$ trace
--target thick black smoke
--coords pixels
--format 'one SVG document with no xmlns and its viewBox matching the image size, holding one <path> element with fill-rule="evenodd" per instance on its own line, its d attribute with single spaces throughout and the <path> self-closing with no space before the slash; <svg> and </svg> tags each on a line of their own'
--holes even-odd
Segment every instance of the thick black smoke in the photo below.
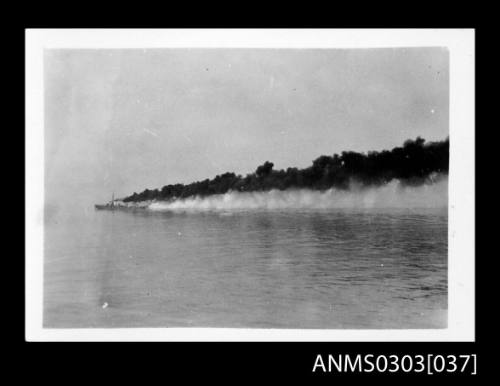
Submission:
<svg viewBox="0 0 500 386">
<path fill-rule="evenodd" d="M 230 191 L 245 192 L 296 189 L 327 190 L 331 188 L 342 189 L 348 189 L 353 182 L 363 187 L 384 185 L 393 180 L 398 180 L 404 185 L 418 186 L 430 182 L 436 174 L 447 174 L 449 167 L 449 138 L 443 141 L 426 143 L 420 136 L 413 140 L 407 140 L 402 147 L 398 147 L 380 152 L 372 151 L 367 154 L 347 151 L 331 156 L 323 155 L 314 160 L 311 166 L 305 169 L 289 168 L 285 170 L 273 170 L 273 163 L 267 161 L 262 165 L 258 166 L 255 172 L 243 176 L 228 172 L 211 179 L 191 183 L 186 185 L 182 184 L 166 185 L 161 189 L 145 190 L 125 198 L 123 202 L 136 202 L 152 200 L 160 200 L 165 201 L 196 196 L 201 197 L 218 194 L 223 194 Z"/>
</svg>

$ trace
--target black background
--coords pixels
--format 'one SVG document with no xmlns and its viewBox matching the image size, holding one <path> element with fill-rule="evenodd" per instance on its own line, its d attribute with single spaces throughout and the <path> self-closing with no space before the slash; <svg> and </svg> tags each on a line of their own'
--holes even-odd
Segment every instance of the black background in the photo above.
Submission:
<svg viewBox="0 0 500 386">
<path fill-rule="evenodd" d="M 494 369 L 496 356 L 494 352 L 488 354 L 487 347 L 496 335 L 494 323 L 492 329 L 485 326 L 494 317 L 495 293 L 485 289 L 490 281 L 486 277 L 486 271 L 491 271 L 491 261 L 496 259 L 495 253 L 485 250 L 476 252 L 476 342 L 355 342 L 337 343 L 315 342 L 223 342 L 149 343 L 131 342 L 111 343 L 103 342 L 73 343 L 67 342 L 41 343 L 25 341 L 24 286 L 24 236 L 16 253 L 3 256 L 17 264 L 19 275 L 14 280 L 6 297 L 14 299 L 14 304 L 3 316 L 13 326 L 5 332 L 7 340 L 14 342 L 13 350 L 5 348 L 7 359 L 4 369 L 13 373 L 20 380 L 26 378 L 71 384 L 83 382 L 122 382 L 144 384 L 179 384 L 196 377 L 199 382 L 216 381 L 224 377 L 236 384 L 248 380 L 263 382 L 270 380 L 281 382 L 319 380 L 334 384 L 341 377 L 362 378 L 363 383 L 371 378 L 402 379 L 414 377 L 421 381 L 455 379 L 463 374 L 420 375 L 412 373 L 349 375 L 311 373 L 317 354 L 422 354 L 478 354 L 478 378 Z M 342 7 L 316 8 L 311 4 L 288 4 L 280 7 L 259 6 L 255 3 L 235 3 L 217 7 L 213 4 L 203 4 L 197 16 L 193 15 L 194 2 L 182 10 L 167 4 L 160 6 L 121 3 L 103 8 L 102 4 L 65 3 L 57 6 L 52 13 L 45 5 L 24 5 L 30 10 L 14 14 L 4 13 L 4 18 L 15 17 L 17 23 L 4 35 L 13 46 L 8 52 L 9 64 L 13 64 L 12 73 L 18 77 L 5 76 L 12 80 L 14 93 L 8 95 L 13 105 L 15 97 L 18 110 L 17 129 L 12 131 L 20 136 L 20 143 L 24 144 L 24 92 L 24 28 L 72 28 L 149 27 L 153 28 L 176 27 L 303 27 L 320 28 L 359 27 L 410 28 L 417 27 L 476 28 L 476 64 L 481 58 L 479 39 L 492 33 L 477 26 L 474 9 L 464 10 L 469 18 L 458 18 L 458 24 L 446 25 L 451 12 L 450 8 L 438 9 L 435 4 L 413 3 L 395 5 L 387 15 L 387 7 L 376 4 L 360 17 L 359 4 L 355 4 L 352 11 Z M 24 186 L 24 151 L 16 151 L 18 169 L 9 180 L 9 186 Z M 481 245 L 489 236 L 482 232 L 476 231 L 476 245 Z M 132 16 L 124 19 L 118 11 L 128 7 L 133 8 Z M 490 153 L 476 151 L 476 172 L 480 169 L 480 158 Z M 478 101 L 485 100 L 476 92 L 476 117 L 487 107 L 478 108 Z M 394 11 L 403 11 L 403 15 L 411 14 L 413 20 L 409 21 L 403 16 L 394 16 Z M 476 150 L 480 142 L 479 131 L 484 130 L 489 135 L 493 130 L 483 129 L 476 131 Z M 292 17 L 282 12 L 294 7 L 297 13 Z M 24 215 L 17 207 L 14 215 L 23 221 Z M 476 221 L 476 227 L 482 229 L 486 224 Z M 384 14 L 385 18 L 378 18 L 375 9 Z M 18 230 L 24 235 L 24 222 Z M 475 179 L 480 186 L 480 172 Z M 480 71 L 476 70 L 477 86 Z"/>
</svg>

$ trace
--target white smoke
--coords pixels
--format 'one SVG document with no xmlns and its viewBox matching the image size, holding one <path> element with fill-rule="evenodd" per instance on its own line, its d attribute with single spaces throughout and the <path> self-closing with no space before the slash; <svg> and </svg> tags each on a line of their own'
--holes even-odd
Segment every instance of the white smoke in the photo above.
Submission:
<svg viewBox="0 0 500 386">
<path fill-rule="evenodd" d="M 348 190 L 331 189 L 326 191 L 317 191 L 305 189 L 280 191 L 276 190 L 265 192 L 232 192 L 204 197 L 193 197 L 166 202 L 157 201 L 150 204 L 148 209 L 158 211 L 193 210 L 227 210 L 270 209 L 304 209 L 369 208 L 446 208 L 448 200 L 448 178 L 443 178 L 434 183 L 421 185 L 417 187 L 402 186 L 397 180 L 380 187 L 370 188 L 352 187 Z"/>
</svg>

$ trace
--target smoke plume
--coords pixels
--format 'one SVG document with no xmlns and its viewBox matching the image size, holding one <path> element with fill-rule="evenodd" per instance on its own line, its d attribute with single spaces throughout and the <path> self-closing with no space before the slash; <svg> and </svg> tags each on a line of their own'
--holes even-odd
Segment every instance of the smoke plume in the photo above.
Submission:
<svg viewBox="0 0 500 386">
<path fill-rule="evenodd" d="M 343 202 L 347 197 L 349 202 L 356 198 L 360 205 L 369 200 L 382 200 L 372 192 L 392 193 L 400 185 L 418 187 L 434 183 L 436 175 L 447 175 L 449 166 L 449 139 L 437 142 L 426 143 L 423 138 L 418 137 L 414 140 L 408 140 L 400 147 L 382 151 L 371 151 L 366 154 L 348 151 L 332 155 L 323 155 L 314 160 L 311 166 L 304 169 L 290 168 L 283 170 L 273 170 L 274 164 L 268 161 L 257 167 L 255 171 L 244 176 L 229 172 L 219 175 L 214 178 L 187 184 L 170 184 L 154 190 L 147 189 L 140 193 L 135 193 L 123 199 L 124 203 L 135 203 L 147 201 L 166 201 L 170 207 L 186 206 L 205 207 L 217 207 L 231 205 L 238 207 L 262 207 L 275 206 L 280 207 L 308 205 L 332 205 L 332 202 Z M 319 202 L 307 204 L 310 197 Z M 304 193 L 311 191 L 315 193 Z"/>
<path fill-rule="evenodd" d="M 325 191 L 317 191 L 308 189 L 288 190 L 283 191 L 275 190 L 264 192 L 231 192 L 203 197 L 196 196 L 172 201 L 159 201 L 151 203 L 148 208 L 155 211 L 185 211 L 236 210 L 259 209 L 271 210 L 276 209 L 332 209 L 353 208 L 357 209 L 380 208 L 446 208 L 448 197 L 448 176 L 440 176 L 437 182 L 418 186 L 408 186 L 397 181 L 393 181 L 385 185 L 376 187 L 367 187 L 353 186 L 348 190 L 342 190 L 333 188 Z"/>
</svg>

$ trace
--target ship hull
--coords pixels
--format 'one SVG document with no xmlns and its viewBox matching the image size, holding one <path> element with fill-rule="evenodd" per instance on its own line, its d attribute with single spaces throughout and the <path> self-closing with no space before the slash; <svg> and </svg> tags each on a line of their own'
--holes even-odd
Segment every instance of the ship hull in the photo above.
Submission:
<svg viewBox="0 0 500 386">
<path fill-rule="evenodd" d="M 96 210 L 113 210 L 116 208 L 108 205 L 102 205 L 96 204 L 95 207 Z"/>
<path fill-rule="evenodd" d="M 112 206 L 104 204 L 94 204 L 95 210 L 105 210 L 116 211 L 120 210 L 125 211 L 129 211 L 142 210 L 147 209 L 147 206 L 126 206 L 118 205 Z"/>
</svg>

